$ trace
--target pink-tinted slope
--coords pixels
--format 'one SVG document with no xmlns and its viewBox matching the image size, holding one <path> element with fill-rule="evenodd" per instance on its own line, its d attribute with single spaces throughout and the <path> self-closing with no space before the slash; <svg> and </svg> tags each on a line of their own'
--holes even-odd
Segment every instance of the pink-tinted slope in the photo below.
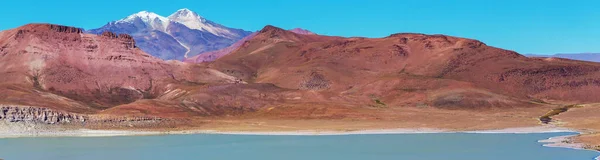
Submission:
<svg viewBox="0 0 600 160">
<path fill-rule="evenodd" d="M 214 61 L 219 58 L 224 56 L 234 51 L 241 46 L 248 40 L 252 38 L 256 35 L 256 32 L 249 35 L 228 47 L 219 50 L 202 53 L 198 55 L 185 59 L 184 62 L 193 63 L 197 63 Z M 288 31 L 290 31 L 297 34 L 308 35 L 316 35 L 316 34 L 308 30 L 300 28 L 295 28 L 290 30 Z"/>
</svg>

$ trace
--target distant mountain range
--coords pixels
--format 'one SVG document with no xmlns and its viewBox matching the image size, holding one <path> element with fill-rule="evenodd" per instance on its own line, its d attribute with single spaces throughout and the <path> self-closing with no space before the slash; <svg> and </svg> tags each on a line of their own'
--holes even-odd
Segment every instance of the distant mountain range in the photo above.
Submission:
<svg viewBox="0 0 600 160">
<path fill-rule="evenodd" d="M 532 57 L 553 57 L 571 59 L 576 60 L 587 61 L 596 62 L 600 62 L 600 53 L 574 53 L 570 54 L 562 54 L 546 55 L 542 55 L 528 54 L 525 56 Z"/>
<path fill-rule="evenodd" d="M 252 33 L 241 29 L 230 28 L 216 23 L 206 19 L 194 12 L 188 9 L 181 9 L 167 17 L 164 17 L 152 12 L 144 11 L 128 16 L 120 20 L 111 22 L 99 28 L 85 31 L 89 33 L 98 34 L 108 31 L 118 34 L 124 33 L 132 36 L 135 40 L 138 47 L 153 56 L 166 60 L 180 60 L 197 55 L 204 52 L 218 50 L 229 46 L 241 39 Z"/>
</svg>

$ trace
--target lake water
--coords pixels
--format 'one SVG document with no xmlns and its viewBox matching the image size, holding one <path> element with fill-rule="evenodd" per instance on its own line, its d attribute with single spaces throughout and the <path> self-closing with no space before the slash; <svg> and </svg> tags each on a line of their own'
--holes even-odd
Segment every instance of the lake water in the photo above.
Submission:
<svg viewBox="0 0 600 160">
<path fill-rule="evenodd" d="M 460 133 L 433 133 L 431 134 L 403 134 L 357 135 L 309 136 L 224 135 L 214 134 L 180 135 L 148 136 L 114 137 L 56 138 L 24 138 L 0 139 L 0 158 L 7 160 L 135 160 L 160 160 L 183 159 L 216 160 L 316 160 L 324 159 L 331 160 L 508 160 L 592 160 L 600 154 L 593 151 L 545 147 L 536 141 L 550 137 L 573 134 L 568 133 L 512 134 L 482 134 Z"/>
</svg>

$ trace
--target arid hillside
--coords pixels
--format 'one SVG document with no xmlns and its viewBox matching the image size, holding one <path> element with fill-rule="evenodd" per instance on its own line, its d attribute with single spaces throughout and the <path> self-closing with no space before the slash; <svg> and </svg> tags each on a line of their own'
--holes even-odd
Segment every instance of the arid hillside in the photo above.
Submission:
<svg viewBox="0 0 600 160">
<path fill-rule="evenodd" d="M 213 73 L 180 62 L 172 61 L 163 61 L 146 54 L 135 46 L 135 42 L 129 35 L 123 34 L 117 35 L 110 32 L 105 32 L 101 35 L 85 34 L 78 28 L 47 24 L 30 24 L 14 29 L 0 32 L 0 83 L 0 92 L 3 96 L 0 102 L 60 109 L 76 112 L 84 111 L 93 112 L 123 104 L 127 104 L 142 99 L 154 99 L 164 92 L 164 87 L 171 83 L 198 83 L 228 81 L 227 79 L 200 79 L 204 75 Z"/>
<path fill-rule="evenodd" d="M 551 58 L 528 58 L 514 52 L 489 46 L 476 40 L 440 35 L 430 35 L 406 33 L 394 34 L 384 38 L 336 37 L 287 31 L 273 26 L 267 26 L 215 61 L 196 64 L 161 60 L 150 56 L 137 48 L 133 39 L 125 34 L 118 35 L 108 32 L 98 35 L 84 33 L 79 28 L 47 24 L 32 24 L 0 32 L 0 88 L 0 103 L 10 105 L 29 106 L 102 117 L 156 117 L 168 119 L 210 119 L 228 117 L 282 119 L 360 119 L 367 120 L 408 118 L 398 110 L 433 109 L 437 112 L 468 111 L 480 112 L 516 110 L 531 108 L 545 110 L 549 107 L 565 104 L 599 102 L 600 98 L 596 93 L 600 88 L 600 64 Z"/>
<path fill-rule="evenodd" d="M 331 102 L 351 102 L 352 104 L 398 106 L 433 106 L 442 108 L 463 109 L 499 107 L 522 107 L 555 101 L 579 103 L 600 101 L 600 96 L 595 95 L 593 91 L 600 91 L 600 64 L 549 58 L 542 59 L 525 57 L 515 52 L 488 46 L 480 41 L 442 35 L 406 34 L 396 34 L 382 38 L 348 38 L 297 34 L 271 26 L 267 26 L 251 39 L 245 42 L 240 48 L 210 64 L 211 67 L 251 83 L 271 83 L 283 88 L 314 92 L 320 94 Z"/>
</svg>

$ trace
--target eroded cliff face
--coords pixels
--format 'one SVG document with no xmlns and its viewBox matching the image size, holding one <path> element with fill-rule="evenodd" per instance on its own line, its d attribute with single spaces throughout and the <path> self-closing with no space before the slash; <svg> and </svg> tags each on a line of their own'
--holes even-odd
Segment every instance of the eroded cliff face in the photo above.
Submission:
<svg viewBox="0 0 600 160">
<path fill-rule="evenodd" d="M 4 122 L 16 124 L 28 124 L 38 126 L 44 126 L 48 125 L 55 126 L 73 126 L 71 125 L 96 128 L 135 127 L 157 127 L 161 122 L 165 122 L 165 119 L 156 117 L 138 116 L 127 117 L 123 116 L 112 116 L 88 114 L 79 114 L 39 107 L 29 106 L 7 105 L 0 105 L 0 122 L 4 121 Z"/>
<path fill-rule="evenodd" d="M 46 108 L 31 107 L 21 106 L 16 106 L 2 105 L 0 108 L 0 120 L 3 120 L 11 122 L 29 122 L 51 124 L 78 123 L 86 122 L 90 118 L 86 117 L 88 116 L 71 113 L 64 112 L 53 110 Z"/>
</svg>

